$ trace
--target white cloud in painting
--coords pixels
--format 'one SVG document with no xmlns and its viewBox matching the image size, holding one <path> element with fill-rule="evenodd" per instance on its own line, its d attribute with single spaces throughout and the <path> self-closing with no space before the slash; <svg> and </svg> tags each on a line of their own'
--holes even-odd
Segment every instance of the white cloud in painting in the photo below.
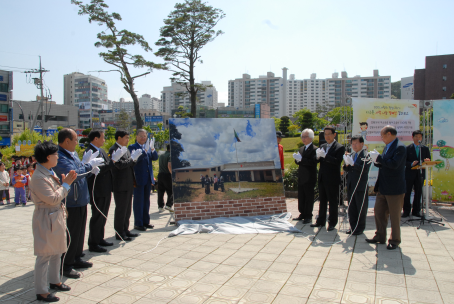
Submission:
<svg viewBox="0 0 454 304">
<path fill-rule="evenodd" d="M 217 119 L 204 118 L 198 119 L 177 119 L 170 119 L 170 123 L 174 124 L 182 135 L 179 143 L 183 146 L 184 152 L 181 153 L 180 158 L 187 160 L 191 163 L 191 167 L 205 167 L 237 162 L 237 156 L 239 162 L 275 161 L 276 168 L 280 168 L 280 164 L 275 131 L 274 119 L 233 119 L 235 118 Z M 237 142 L 235 147 L 234 129 L 237 133 L 241 142 Z"/>
</svg>

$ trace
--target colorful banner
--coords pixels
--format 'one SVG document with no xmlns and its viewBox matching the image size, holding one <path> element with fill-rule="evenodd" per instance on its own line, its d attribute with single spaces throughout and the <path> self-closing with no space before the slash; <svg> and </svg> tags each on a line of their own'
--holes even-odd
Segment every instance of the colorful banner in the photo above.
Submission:
<svg viewBox="0 0 454 304">
<path fill-rule="evenodd" d="M 398 133 L 396 137 L 406 145 L 412 143 L 412 132 L 419 129 L 419 102 L 414 100 L 383 99 L 367 98 L 352 98 L 353 112 L 353 135 L 362 135 L 365 141 L 365 148 L 368 151 L 376 150 L 381 153 L 384 149 L 385 145 L 381 139 L 380 133 L 383 127 L 387 125 L 395 126 Z M 373 165 L 369 177 L 369 185 L 374 186 L 378 175 L 378 168 Z"/>
<path fill-rule="evenodd" d="M 432 198 L 434 201 L 447 202 L 454 202 L 454 168 L 451 168 L 451 163 L 454 163 L 454 136 L 451 132 L 454 128 L 454 103 L 450 100 L 438 100 L 433 102 L 433 160 L 442 161 L 442 163 L 438 164 L 432 169 L 433 185 Z"/>
</svg>

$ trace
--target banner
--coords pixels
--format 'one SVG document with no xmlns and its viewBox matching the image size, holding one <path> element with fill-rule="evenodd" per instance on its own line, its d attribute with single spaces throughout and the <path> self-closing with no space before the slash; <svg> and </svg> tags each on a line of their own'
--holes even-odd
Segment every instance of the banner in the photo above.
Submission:
<svg viewBox="0 0 454 304">
<path fill-rule="evenodd" d="M 412 143 L 412 132 L 419 129 L 419 102 L 412 100 L 385 99 L 367 98 L 352 98 L 353 112 L 353 128 L 352 132 L 353 136 L 358 135 L 362 135 L 365 141 L 365 150 L 370 151 L 375 149 L 382 154 L 385 145 L 381 139 L 380 133 L 383 127 L 389 125 L 394 126 L 397 130 L 397 138 L 406 145 Z M 378 167 L 372 166 L 369 177 L 369 185 L 374 187 L 378 174 Z"/>
<path fill-rule="evenodd" d="M 454 161 L 454 136 L 451 132 L 454 128 L 454 103 L 450 100 L 438 100 L 433 102 L 433 155 L 432 159 L 438 161 L 442 161 L 442 163 L 438 164 L 432 169 L 433 176 L 432 198 L 434 201 L 449 202 L 453 202 L 454 190 L 454 169 L 450 166 Z"/>
</svg>

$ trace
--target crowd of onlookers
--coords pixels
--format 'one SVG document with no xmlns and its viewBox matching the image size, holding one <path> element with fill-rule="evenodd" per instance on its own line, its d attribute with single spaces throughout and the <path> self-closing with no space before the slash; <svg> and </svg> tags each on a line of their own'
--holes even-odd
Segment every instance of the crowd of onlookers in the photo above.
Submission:
<svg viewBox="0 0 454 304">
<path fill-rule="evenodd" d="M 11 203 L 9 188 L 10 186 L 14 187 L 14 205 L 16 206 L 20 205 L 25 206 L 27 202 L 31 200 L 29 188 L 30 179 L 32 176 L 36 167 L 36 161 L 34 156 L 26 157 L 13 156 L 11 167 L 7 169 L 4 162 L 0 161 L 0 205 L 5 205 L 4 201 L 6 200 L 6 205 Z"/>
</svg>

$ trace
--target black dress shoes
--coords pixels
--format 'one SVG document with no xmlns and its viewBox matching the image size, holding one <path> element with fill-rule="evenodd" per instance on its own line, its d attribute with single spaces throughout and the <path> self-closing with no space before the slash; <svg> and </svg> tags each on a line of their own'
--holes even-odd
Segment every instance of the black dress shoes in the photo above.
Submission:
<svg viewBox="0 0 454 304">
<path fill-rule="evenodd" d="M 316 222 L 316 223 L 310 225 L 310 227 L 324 227 L 325 225 L 320 224 Z"/>
<path fill-rule="evenodd" d="M 134 226 L 134 229 L 141 231 L 145 231 L 148 229 L 146 227 L 142 226 Z"/>
<path fill-rule="evenodd" d="M 42 297 L 41 295 L 37 294 L 37 300 L 47 302 L 57 302 L 61 299 L 60 298 L 55 296 L 51 294 L 50 294 L 46 297 Z"/>
<path fill-rule="evenodd" d="M 417 217 L 422 217 L 421 213 L 419 212 L 415 213 L 412 213 L 412 216 Z"/>
<path fill-rule="evenodd" d="M 80 278 L 80 273 L 72 269 L 69 271 L 65 271 L 64 269 L 63 274 L 63 275 L 68 278 L 71 278 L 76 279 Z"/>
<path fill-rule="evenodd" d="M 402 212 L 401 218 L 405 218 L 409 217 L 409 213 L 404 212 L 403 214 Z"/>
<path fill-rule="evenodd" d="M 304 219 L 303 222 L 303 224 L 308 224 L 312 222 L 312 219 Z"/>
<path fill-rule="evenodd" d="M 335 228 L 335 226 L 333 226 L 329 225 L 327 229 L 327 231 L 333 231 Z"/>
<path fill-rule="evenodd" d="M 305 219 L 303 217 L 301 213 L 297 218 L 293 218 L 293 220 L 298 221 Z"/>
<path fill-rule="evenodd" d="M 138 234 L 129 232 L 125 234 L 127 235 L 125 236 L 130 237 L 137 237 L 140 235 Z"/>
<path fill-rule="evenodd" d="M 148 224 L 143 226 L 147 227 L 145 228 L 153 229 L 154 227 L 154 225 L 150 224 Z"/>
<path fill-rule="evenodd" d="M 98 245 L 94 245 L 96 246 L 89 246 L 89 251 L 91 252 L 95 252 L 102 253 L 107 252 L 107 249 L 104 248 Z"/>
<path fill-rule="evenodd" d="M 116 239 L 121 241 L 122 239 L 127 242 L 129 241 L 133 241 L 132 240 L 130 237 L 126 236 L 121 236 L 121 239 L 120 236 L 116 235 Z"/>
<path fill-rule="evenodd" d="M 109 246 L 113 246 L 113 243 L 109 242 L 108 242 L 103 239 L 99 244 L 99 246 L 103 246 L 105 247 Z"/>
<path fill-rule="evenodd" d="M 387 249 L 390 250 L 394 250 L 398 248 L 398 245 L 393 244 L 389 243 L 387 246 Z"/>
<path fill-rule="evenodd" d="M 61 291 L 70 291 L 71 289 L 72 288 L 68 286 L 62 283 L 62 284 L 59 285 L 55 284 L 50 284 L 50 288 L 53 289 L 55 289 Z"/>
<path fill-rule="evenodd" d="M 76 261 L 72 267 L 76 269 L 85 268 L 91 268 L 93 265 L 93 263 L 85 261 L 79 260 L 80 261 Z M 105 248 L 100 248 L 103 249 Z"/>
<path fill-rule="evenodd" d="M 376 243 L 380 244 L 384 244 L 384 242 L 379 242 L 378 240 L 371 238 L 373 239 L 365 239 L 365 240 L 367 243 L 378 244 Z"/>
</svg>

